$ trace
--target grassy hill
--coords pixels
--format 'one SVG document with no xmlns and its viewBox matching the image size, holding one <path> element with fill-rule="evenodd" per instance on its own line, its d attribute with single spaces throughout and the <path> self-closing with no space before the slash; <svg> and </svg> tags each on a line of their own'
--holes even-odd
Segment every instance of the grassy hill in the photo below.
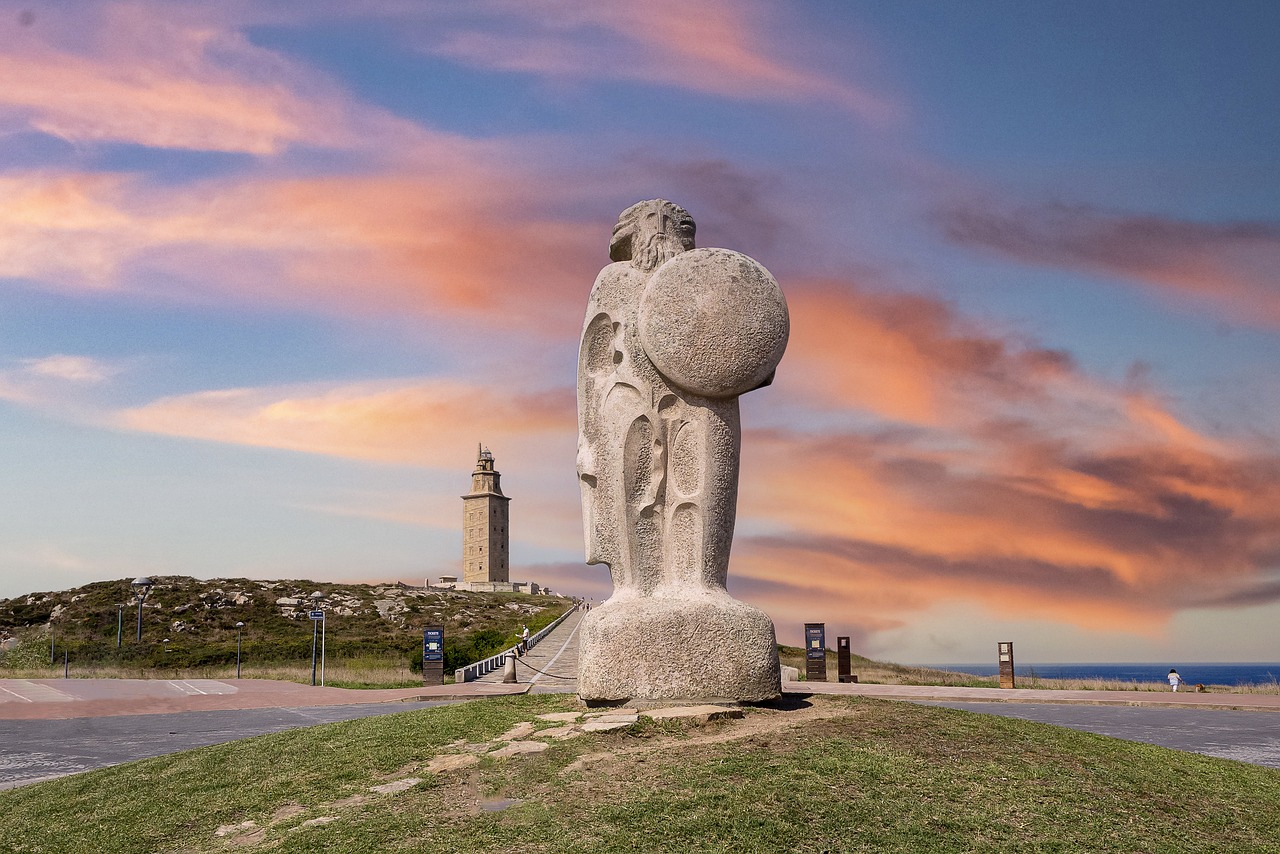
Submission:
<svg viewBox="0 0 1280 854">
<path fill-rule="evenodd" d="M 214 852 L 232 850 L 292 852 L 587 852 L 1041 852 L 1278 852 L 1280 842 L 1280 771 L 1017 720 L 904 703 L 817 696 L 698 727 L 644 721 L 620 731 L 563 737 L 562 722 L 539 720 L 537 714 L 586 710 L 570 695 L 533 695 L 389 715 L 253 738 L 0 792 L 0 850 L 8 852 Z M 539 753 L 503 756 L 503 735 L 548 745 Z"/>
<path fill-rule="evenodd" d="M 534 632 L 568 609 L 570 601 L 561 597 L 439 591 L 400 585 L 335 584 L 305 580 L 264 581 L 239 578 L 202 580 L 181 576 L 157 576 L 142 609 L 142 642 L 137 642 L 137 606 L 128 579 L 99 582 L 64 591 L 35 593 L 0 601 L 0 645 L 13 647 L 0 654 L 0 668 L 49 666 L 51 635 L 57 668 L 61 669 L 64 649 L 75 668 L 182 669 L 235 666 L 238 621 L 246 623 L 242 631 L 242 660 L 257 666 L 303 662 L 310 660 L 313 626 L 307 615 L 313 591 L 325 594 L 327 657 L 336 663 L 349 659 L 408 663 L 421 661 L 422 628 L 429 624 L 444 625 L 447 672 L 514 644 L 524 624 Z"/>
</svg>

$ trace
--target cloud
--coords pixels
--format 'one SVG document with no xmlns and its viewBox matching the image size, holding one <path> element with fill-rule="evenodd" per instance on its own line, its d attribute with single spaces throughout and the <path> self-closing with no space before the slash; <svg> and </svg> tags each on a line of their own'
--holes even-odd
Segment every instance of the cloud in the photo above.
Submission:
<svg viewBox="0 0 1280 854">
<path fill-rule="evenodd" d="M 1107 211 L 1084 205 L 1049 204 L 1016 206 L 985 203 L 952 205 L 936 214 L 945 235 L 956 244 L 991 251 L 1022 262 L 1120 277 L 1215 308 L 1236 321 L 1275 328 L 1280 325 L 1280 287 L 1273 272 L 1280 267 L 1280 223 L 1256 221 L 1204 223 L 1153 215 L 1134 215 Z"/>
<path fill-rule="evenodd" d="M 560 390 L 514 394 L 443 380 L 416 381 L 288 388 L 249 388 L 216 390 L 165 398 L 116 414 L 113 424 L 125 429 L 219 442 L 271 448 L 385 463 L 444 468 L 473 455 L 477 437 L 494 446 L 545 446 L 574 431 L 572 393 Z"/>
<path fill-rule="evenodd" d="M 225 27 L 208 11 L 196 14 L 199 7 L 137 3 L 102 3 L 43 8 L 36 26 L 9 29 L 0 64 L 0 123 L 18 124 L 77 143 L 121 142 L 161 148 L 271 155 L 297 144 L 351 146 L 357 141 L 347 112 L 352 109 L 337 89 L 318 75 L 250 43 L 243 35 Z"/>
<path fill-rule="evenodd" d="M 800 99 L 832 104 L 878 126 L 898 120 L 901 107 L 868 88 L 789 61 L 780 56 L 780 26 L 776 12 L 759 3 L 704 2 L 695 4 L 673 0 L 658 0 L 642 5 L 491 0 L 467 5 L 469 16 L 479 16 L 478 24 L 453 19 L 437 24 L 423 41 L 425 50 L 478 67 L 582 81 L 627 80 L 733 99 L 789 103 Z"/>
<path fill-rule="evenodd" d="M 542 180 L 506 175 L 501 181 L 480 158 L 457 158 L 447 154 L 427 168 L 395 167 L 369 174 L 298 177 L 246 176 L 202 181 L 183 186 L 155 187 L 134 174 L 23 172 L 0 175 L 0 276 L 34 279 L 62 289 L 118 289 L 203 302 L 214 299 L 363 315 L 410 312 L 424 317 L 457 311 L 497 323 L 566 318 L 561 332 L 578 326 L 577 309 L 604 252 L 587 228 L 530 206 L 528 199 L 541 197 Z"/>
<path fill-rule="evenodd" d="M 99 383 L 109 378 L 118 372 L 119 368 L 89 357 L 60 354 L 45 357 L 20 360 L 24 370 L 33 375 L 58 379 L 74 383 Z"/>
<path fill-rule="evenodd" d="M 1038 405 L 1046 399 L 1048 386 L 1074 378 L 1075 364 L 1067 353 L 1035 346 L 1012 336 L 993 334 L 959 315 L 945 303 L 927 297 L 866 289 L 848 281 L 788 282 L 788 297 L 793 333 L 783 370 L 791 385 L 817 404 L 867 410 L 883 418 L 920 425 L 938 424 L 963 415 L 975 394 L 1009 405 L 1028 402 Z"/>
<path fill-rule="evenodd" d="M 84 356 L 64 354 L 54 354 L 49 356 L 16 360 L 13 367 L 0 368 L 0 399 L 20 405 L 71 414 L 81 412 L 80 399 L 87 390 L 105 384 L 124 370 L 122 365 Z"/>
<path fill-rule="evenodd" d="M 770 613 L 794 599 L 810 608 L 784 612 L 793 619 L 811 619 L 816 600 L 867 627 L 885 619 L 906 622 L 947 603 L 974 602 L 999 618 L 1011 613 L 1083 627 L 1158 633 L 1175 611 L 1229 602 L 1247 605 L 1276 600 L 1274 579 L 1280 547 L 1280 459 L 1269 446 L 1208 435 L 1186 423 L 1153 388 L 1111 383 L 1085 374 L 1069 355 L 986 325 L 933 298 L 869 290 L 845 281 L 791 283 L 792 340 L 775 386 L 755 394 L 782 396 L 763 412 L 764 423 L 748 421 L 733 573 L 793 591 L 768 591 Z"/>
</svg>

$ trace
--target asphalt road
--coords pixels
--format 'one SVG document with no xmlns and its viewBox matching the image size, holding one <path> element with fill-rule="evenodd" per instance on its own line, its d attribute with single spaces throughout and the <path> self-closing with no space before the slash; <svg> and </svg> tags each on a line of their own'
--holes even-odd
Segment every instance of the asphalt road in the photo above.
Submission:
<svg viewBox="0 0 1280 854">
<path fill-rule="evenodd" d="M 428 701 L 291 708 L 241 709 L 49 720 L 0 720 L 0 790 L 129 761 L 301 727 L 439 706 L 457 701 Z"/>
<path fill-rule="evenodd" d="M 918 701 L 926 704 L 1046 723 L 1119 738 L 1276 768 L 1280 768 L 1280 713 L 1260 711 L 1049 704 Z"/>
</svg>

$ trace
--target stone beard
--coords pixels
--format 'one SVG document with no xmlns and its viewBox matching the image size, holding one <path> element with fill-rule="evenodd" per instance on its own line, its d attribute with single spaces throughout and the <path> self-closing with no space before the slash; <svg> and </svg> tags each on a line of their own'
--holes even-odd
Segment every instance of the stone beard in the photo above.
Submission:
<svg viewBox="0 0 1280 854">
<path fill-rule="evenodd" d="M 786 308 L 779 289 L 765 270 L 746 256 L 724 250 L 694 250 L 695 222 L 684 209 L 662 199 L 636 203 L 621 214 L 610 244 L 611 263 L 600 272 L 589 297 L 578 366 L 579 458 L 587 564 L 608 564 L 615 590 L 610 599 L 584 617 L 578 690 L 585 700 L 712 698 L 763 701 L 781 693 L 773 623 L 761 612 L 731 598 L 725 589 L 736 510 L 740 441 L 738 394 L 768 383 L 786 342 Z M 738 285 L 742 279 L 754 283 L 764 298 Z"/>
</svg>

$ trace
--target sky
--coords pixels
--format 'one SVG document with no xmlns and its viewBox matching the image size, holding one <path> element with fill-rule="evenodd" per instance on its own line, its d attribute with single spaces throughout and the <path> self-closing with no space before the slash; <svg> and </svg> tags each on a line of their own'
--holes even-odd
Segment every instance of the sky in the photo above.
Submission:
<svg viewBox="0 0 1280 854">
<path fill-rule="evenodd" d="M 585 302 L 619 212 L 639 199 L 671 198 L 696 218 L 699 244 L 743 251 L 769 268 L 788 296 L 792 338 L 773 385 L 742 397 L 743 463 L 729 591 L 768 612 L 783 643 L 799 644 L 804 622 L 822 622 L 864 656 L 908 663 L 990 662 L 1004 640 L 1027 662 L 1280 661 L 1280 52 L 1280 5 L 1252 2 L 983 2 L 434 0 L 0 3 L 0 598 L 143 574 L 416 583 L 460 570 L 462 505 L 480 442 L 493 452 L 511 502 L 512 576 L 599 601 L 610 594 L 606 569 L 584 565 L 576 459 L 575 370 Z"/>
</svg>

